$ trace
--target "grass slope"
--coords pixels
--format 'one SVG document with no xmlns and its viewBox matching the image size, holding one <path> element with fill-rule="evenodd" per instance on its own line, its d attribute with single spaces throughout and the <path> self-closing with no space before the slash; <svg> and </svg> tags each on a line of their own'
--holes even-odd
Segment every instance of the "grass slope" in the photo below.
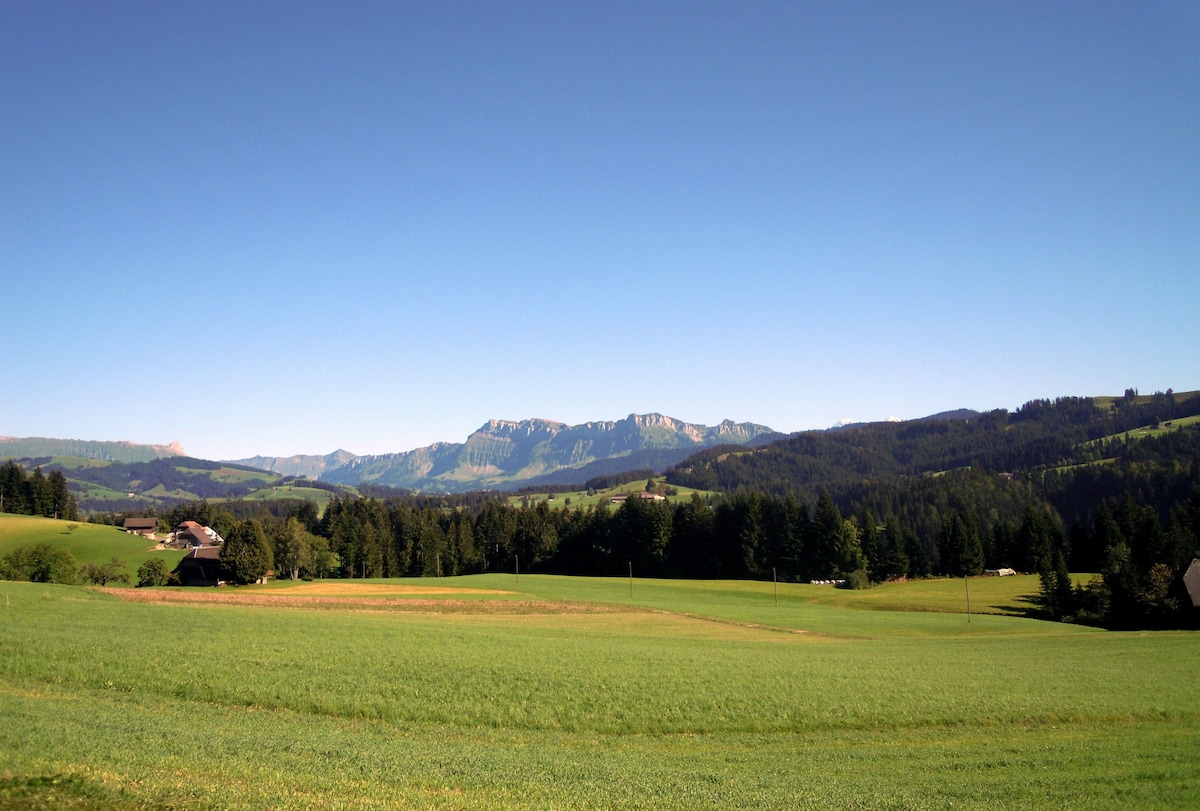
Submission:
<svg viewBox="0 0 1200 811">
<path fill-rule="evenodd" d="M 824 808 L 834 806 L 883 808 L 1194 807 L 1200 804 L 1200 712 L 1196 707 L 1200 647 L 1188 633 L 1121 634 L 997 615 L 974 617 L 932 612 L 962 581 L 889 586 L 870 611 L 861 596 L 816 586 L 782 585 L 777 609 L 772 584 L 633 581 L 614 579 L 489 575 L 441 580 L 277 584 L 259 589 L 124 590 L 125 596 L 202 599 L 202 603 L 122 601 L 115 592 L 0 582 L 0 806 L 122 808 Z M 1004 579 L 982 603 L 1014 601 L 1027 585 Z M 350 603 L 317 602 L 340 592 Z"/>
<path fill-rule="evenodd" d="M 1158 426 L 1148 425 L 1125 432 L 1110 435 L 1084 444 L 1088 446 L 1123 438 L 1136 439 L 1158 436 L 1185 428 L 1200 424 L 1200 415 L 1186 417 L 1162 422 Z"/>
<path fill-rule="evenodd" d="M 527 501 L 532 504 L 542 501 L 547 501 L 550 507 L 560 509 L 568 506 L 575 508 L 594 506 L 603 502 L 611 503 L 612 497 L 620 495 L 632 495 L 645 490 L 646 478 L 634 481 L 595 492 L 590 496 L 587 490 L 553 493 L 546 492 L 538 493 L 525 493 L 508 497 L 508 503 L 512 506 L 518 506 Z M 677 491 L 675 495 L 667 496 L 666 501 L 673 503 L 690 499 L 693 492 L 703 497 L 717 495 L 713 492 L 680 486 L 672 488 Z M 658 483 L 665 481 L 661 476 L 654 480 Z M 613 509 L 620 505 L 612 505 Z M 569 506 L 566 500 L 570 499 Z"/>
<path fill-rule="evenodd" d="M 277 485 L 260 489 L 240 499 L 250 501 L 284 499 L 298 499 L 312 501 L 317 505 L 319 513 L 323 513 L 335 494 L 325 489 L 290 485 Z M 346 490 L 352 492 L 351 487 Z"/>
<path fill-rule="evenodd" d="M 136 581 L 136 571 L 141 564 L 151 558 L 161 558 L 170 570 L 186 554 L 179 550 L 154 550 L 154 543 L 141 537 L 127 534 L 119 528 L 78 522 L 70 522 L 38 517 L 0 514 L 0 557 L 19 547 L 47 543 L 56 548 L 64 548 L 71 552 L 80 564 L 88 563 L 101 564 L 108 563 L 115 556 L 123 561 L 132 580 Z"/>
</svg>

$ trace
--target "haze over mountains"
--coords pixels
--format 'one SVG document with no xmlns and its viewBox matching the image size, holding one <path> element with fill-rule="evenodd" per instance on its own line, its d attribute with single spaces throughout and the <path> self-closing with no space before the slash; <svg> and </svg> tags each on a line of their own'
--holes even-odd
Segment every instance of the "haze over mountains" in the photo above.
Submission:
<svg viewBox="0 0 1200 811">
<path fill-rule="evenodd" d="M 378 484 L 406 488 L 452 492 L 542 484 L 579 482 L 596 475 L 643 468 L 663 469 L 700 450 L 722 444 L 755 445 L 779 439 L 782 435 L 763 425 L 725 421 L 716 426 L 692 424 L 658 414 L 630 415 L 623 420 L 590 422 L 574 426 L 550 420 L 532 419 L 519 421 L 489 420 L 462 443 L 441 442 L 405 452 L 360 457 L 341 449 L 325 456 L 257 457 L 228 461 L 285 475 L 309 477 L 336 484 Z"/>
</svg>

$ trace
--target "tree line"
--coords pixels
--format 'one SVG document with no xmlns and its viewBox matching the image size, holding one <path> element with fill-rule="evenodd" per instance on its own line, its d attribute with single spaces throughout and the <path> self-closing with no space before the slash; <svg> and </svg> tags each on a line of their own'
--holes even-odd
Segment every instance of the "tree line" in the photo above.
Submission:
<svg viewBox="0 0 1200 811">
<path fill-rule="evenodd" d="M 10 459 L 0 467 L 0 512 L 74 520 L 78 519 L 78 510 L 75 499 L 69 491 L 65 477 L 60 470 L 51 470 L 48 475 L 43 474 L 40 465 L 27 475 L 22 466 Z"/>
</svg>

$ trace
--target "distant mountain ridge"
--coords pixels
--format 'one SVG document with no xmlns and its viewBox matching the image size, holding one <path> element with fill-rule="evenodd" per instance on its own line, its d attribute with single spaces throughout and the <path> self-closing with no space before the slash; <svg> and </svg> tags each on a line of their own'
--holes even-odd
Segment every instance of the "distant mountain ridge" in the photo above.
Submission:
<svg viewBox="0 0 1200 811">
<path fill-rule="evenodd" d="M 241 460 L 236 460 L 235 463 L 287 476 L 315 479 L 328 470 L 336 469 L 360 457 L 348 451 L 341 449 L 325 455 L 297 455 L 289 457 L 273 457 L 257 456 Z"/>
<path fill-rule="evenodd" d="M 166 445 L 140 444 L 127 441 L 102 441 L 32 437 L 22 438 L 2 436 L 0 440 L 0 460 L 11 458 L 17 459 L 65 456 L 122 463 L 147 462 L 155 459 L 186 456 L 184 449 L 177 441 Z"/>
<path fill-rule="evenodd" d="M 588 470 L 610 471 L 624 467 L 619 460 L 627 458 L 630 470 L 644 466 L 647 459 L 654 459 L 661 470 L 696 451 L 723 444 L 743 445 L 783 437 L 766 426 L 726 420 L 715 426 L 698 425 L 654 413 L 642 415 L 631 414 L 623 420 L 589 422 L 574 426 L 548 419 L 531 419 L 519 421 L 489 420 L 462 443 L 441 442 L 405 452 L 359 457 L 342 450 L 326 456 L 260 457 L 231 461 L 286 475 L 307 476 L 334 484 L 377 484 L 422 490 L 451 492 L 524 486 L 527 482 L 579 481 L 591 474 Z"/>
</svg>

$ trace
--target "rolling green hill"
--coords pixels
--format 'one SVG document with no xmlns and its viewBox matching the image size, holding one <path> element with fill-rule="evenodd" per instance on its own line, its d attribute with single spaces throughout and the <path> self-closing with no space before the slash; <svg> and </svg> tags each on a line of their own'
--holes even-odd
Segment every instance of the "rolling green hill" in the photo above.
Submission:
<svg viewBox="0 0 1200 811">
<path fill-rule="evenodd" d="M 127 534 L 120 528 L 79 522 L 70 522 L 31 516 L 22 516 L 0 513 L 0 557 L 18 548 L 43 543 L 70 551 L 78 563 L 107 564 L 114 557 L 120 558 L 126 565 L 128 574 L 134 579 L 138 566 L 152 558 L 162 559 L 169 569 L 174 567 L 185 554 L 182 550 L 155 550 L 155 543 L 139 536 Z"/>
<path fill-rule="evenodd" d="M 183 457 L 131 463 L 94 463 L 80 464 L 55 457 L 47 463 L 45 470 L 61 469 L 81 509 L 85 511 L 117 511 L 164 507 L 180 501 L 208 499 L 213 500 L 241 498 L 280 482 L 281 476 L 252 468 Z"/>
</svg>

